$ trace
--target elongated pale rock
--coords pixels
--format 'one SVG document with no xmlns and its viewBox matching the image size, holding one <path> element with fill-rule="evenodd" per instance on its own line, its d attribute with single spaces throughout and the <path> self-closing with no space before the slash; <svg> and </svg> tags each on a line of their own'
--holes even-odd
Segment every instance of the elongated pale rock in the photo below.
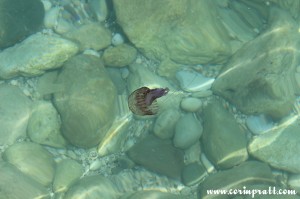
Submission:
<svg viewBox="0 0 300 199">
<path fill-rule="evenodd" d="M 52 34 L 52 35 L 38 33 L 29 37 L 21 43 L 14 46 L 6 49 L 0 53 L 0 79 L 7 79 L 22 75 L 23 76 L 35 76 L 43 74 L 46 70 L 53 69 L 61 67 L 63 63 L 78 52 L 78 48 L 76 44 L 68 40 L 62 38 L 57 35 Z"/>
</svg>

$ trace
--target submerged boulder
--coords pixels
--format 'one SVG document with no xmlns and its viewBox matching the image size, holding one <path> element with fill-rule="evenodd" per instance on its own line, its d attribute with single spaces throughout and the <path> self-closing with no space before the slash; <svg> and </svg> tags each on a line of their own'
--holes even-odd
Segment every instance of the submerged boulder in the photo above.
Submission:
<svg viewBox="0 0 300 199">
<path fill-rule="evenodd" d="M 88 148 L 97 145 L 105 135 L 112 123 L 115 115 L 114 108 L 116 93 L 116 89 L 106 72 L 104 67 L 99 58 L 87 55 L 78 55 L 69 60 L 64 66 L 62 72 L 58 75 L 57 84 L 63 87 L 62 91 L 54 94 L 54 102 L 60 114 L 62 122 L 62 133 L 67 139 L 71 143 L 76 146 Z"/>
<path fill-rule="evenodd" d="M 27 36 L 35 32 L 42 26 L 45 12 L 42 2 L 39 0 L 0 0 L 0 28 L 1 32 L 0 37 L 0 49 L 13 45 L 23 39 Z"/>
<path fill-rule="evenodd" d="M 298 27 L 298 23 L 296 23 L 288 13 L 275 7 L 270 10 L 269 26 L 267 30 L 256 38 L 242 47 L 234 54 L 215 81 L 212 88 L 215 93 L 224 97 L 237 106 L 243 112 L 247 114 L 258 114 L 263 113 L 271 116 L 276 119 L 280 118 L 288 113 L 291 109 L 295 100 L 295 94 L 299 94 L 300 86 L 296 71 L 300 60 L 299 52 L 300 42 Z"/>
</svg>

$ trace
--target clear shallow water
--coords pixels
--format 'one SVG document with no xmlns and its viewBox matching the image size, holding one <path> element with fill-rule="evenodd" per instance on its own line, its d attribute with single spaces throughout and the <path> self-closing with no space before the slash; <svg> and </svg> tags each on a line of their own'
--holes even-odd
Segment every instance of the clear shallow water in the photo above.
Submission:
<svg viewBox="0 0 300 199">
<path fill-rule="evenodd" d="M 1 139 L 1 175 L 4 180 L 0 187 L 4 191 L 0 198 L 80 198 L 87 194 L 92 198 L 144 198 L 207 198 L 207 190 L 215 189 L 240 188 L 246 180 L 248 190 L 259 189 L 265 190 L 270 186 L 285 189 L 298 189 L 298 161 L 299 104 L 296 98 L 299 94 L 298 38 L 297 3 L 291 4 L 280 1 L 193 1 L 133 2 L 92 0 L 88 1 L 68 1 L 44 1 L 46 12 L 42 34 L 35 38 L 36 44 L 31 43 L 26 39 L 9 48 L 4 48 L 0 54 L 0 61 L 9 56 L 20 58 L 21 67 L 10 58 L 5 64 L 0 65 L 1 79 L 1 95 L 0 106 L 3 129 L 0 133 Z M 144 86 L 151 88 L 170 88 L 170 93 L 156 100 L 159 111 L 156 115 L 142 116 L 132 114 L 128 108 L 127 96 L 133 91 Z M 6 184 L 13 184 L 16 188 L 27 187 L 12 193 Z M 35 64 L 37 60 L 46 60 L 47 64 Z M 61 57 L 66 57 L 60 63 L 54 62 Z M 41 46 L 49 46 L 41 51 Z M 20 179 L 18 184 L 12 179 Z"/>
</svg>

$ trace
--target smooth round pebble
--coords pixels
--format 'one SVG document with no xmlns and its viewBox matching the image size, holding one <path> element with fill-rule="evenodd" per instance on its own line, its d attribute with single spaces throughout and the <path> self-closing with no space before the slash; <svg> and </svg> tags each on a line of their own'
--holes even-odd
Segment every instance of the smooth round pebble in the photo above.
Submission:
<svg viewBox="0 0 300 199">
<path fill-rule="evenodd" d="M 177 123 L 175 129 L 175 133 L 173 141 L 175 147 L 181 148 L 182 149 L 186 149 L 191 146 L 198 141 L 202 134 L 203 128 L 201 123 L 197 120 L 193 114 L 189 113 L 181 117 Z"/>
<path fill-rule="evenodd" d="M 181 102 L 181 108 L 185 111 L 190 112 L 194 112 L 198 111 L 201 107 L 202 105 L 202 101 L 200 99 L 191 97 L 186 97 L 188 98 L 184 98 Z"/>
</svg>

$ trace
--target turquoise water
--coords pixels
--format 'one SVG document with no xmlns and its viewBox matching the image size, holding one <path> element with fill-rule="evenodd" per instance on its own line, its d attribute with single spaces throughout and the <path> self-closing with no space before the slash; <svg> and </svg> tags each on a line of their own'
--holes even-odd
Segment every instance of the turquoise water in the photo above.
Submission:
<svg viewBox="0 0 300 199">
<path fill-rule="evenodd" d="M 266 0 L 160 0 L 26 0 L 0 0 L 0 124 L 0 199 L 58 198 L 67 199 L 133 199 L 254 198 L 299 198 L 299 134 L 300 130 L 299 115 L 300 74 L 299 57 L 299 1 Z"/>
</svg>

